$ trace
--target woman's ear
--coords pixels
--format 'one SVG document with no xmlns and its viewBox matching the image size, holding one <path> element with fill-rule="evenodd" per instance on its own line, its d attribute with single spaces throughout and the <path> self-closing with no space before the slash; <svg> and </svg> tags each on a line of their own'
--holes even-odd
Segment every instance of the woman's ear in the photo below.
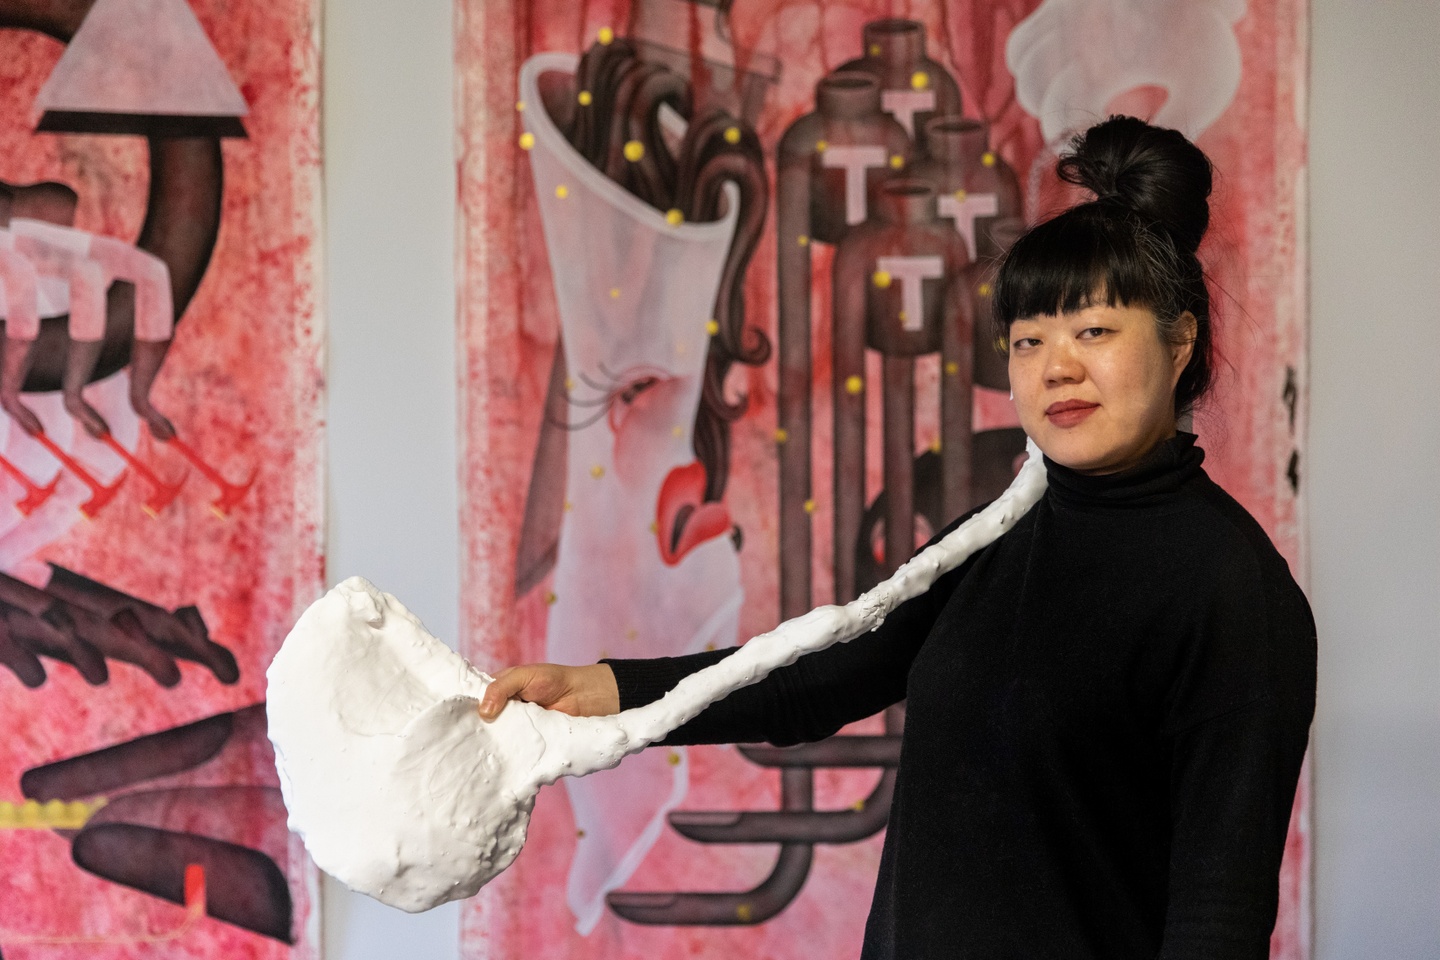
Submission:
<svg viewBox="0 0 1440 960">
<path fill-rule="evenodd" d="M 1194 314 L 1187 310 L 1178 317 L 1175 323 L 1174 336 L 1172 340 L 1172 370 L 1173 378 L 1176 382 L 1190 361 L 1198 334 L 1198 321 Z"/>
</svg>

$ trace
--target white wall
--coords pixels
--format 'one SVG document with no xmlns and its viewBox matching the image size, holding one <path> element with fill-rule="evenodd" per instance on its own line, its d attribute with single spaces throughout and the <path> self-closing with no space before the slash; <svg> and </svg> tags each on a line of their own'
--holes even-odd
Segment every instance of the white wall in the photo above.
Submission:
<svg viewBox="0 0 1440 960">
<path fill-rule="evenodd" d="M 1315 734 L 1318 960 L 1440 958 L 1440 479 L 1440 265 L 1440 72 L 1434 50 L 1440 35 L 1440 5 L 1431 0 L 1380 3 L 1349 0 L 1314 0 L 1311 133 L 1312 363 L 1309 476 L 1313 604 L 1321 633 L 1320 696 Z"/>
<path fill-rule="evenodd" d="M 360 573 L 403 599 L 437 635 L 452 641 L 458 628 L 458 573 L 454 252 L 455 197 L 450 0 L 342 0 L 326 4 L 323 42 L 324 80 L 323 118 L 329 344 L 329 490 L 328 581 Z M 323 929 L 327 960 L 436 960 L 458 956 L 458 904 L 410 917 L 325 879 Z"/>
<path fill-rule="evenodd" d="M 1311 592 L 1321 635 L 1320 704 L 1316 727 L 1317 960 L 1434 960 L 1440 956 L 1440 485 L 1440 402 L 1440 265 L 1440 72 L 1431 48 L 1440 36 L 1440 5 L 1431 0 L 1313 0 L 1311 200 L 1312 286 L 1310 451 L 1305 468 L 1311 508 Z M 454 195 L 450 0 L 329 0 L 325 28 L 325 144 L 330 342 L 330 580 L 360 571 L 406 599 L 442 637 L 454 637 L 458 616 L 455 464 Z M 327 883 L 325 918 L 328 960 L 449 960 L 457 955 L 456 907 L 411 918 Z"/>
</svg>

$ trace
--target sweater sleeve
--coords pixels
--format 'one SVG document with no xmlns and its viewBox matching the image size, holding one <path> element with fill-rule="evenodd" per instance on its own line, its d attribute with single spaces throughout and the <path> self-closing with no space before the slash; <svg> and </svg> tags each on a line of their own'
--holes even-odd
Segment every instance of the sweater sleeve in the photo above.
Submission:
<svg viewBox="0 0 1440 960">
<path fill-rule="evenodd" d="M 661 742 L 669 745 L 766 741 L 781 746 L 824 739 L 850 722 L 867 717 L 903 699 L 910 665 L 972 559 L 939 579 L 928 591 L 898 606 L 879 628 L 855 639 L 802 657 L 710 707 Z M 679 657 L 638 660 L 605 659 L 616 675 L 622 710 L 650 703 L 674 687 L 680 679 L 734 653 L 737 647 Z M 976 508 L 941 531 L 930 543 L 944 537 L 981 508 Z"/>
<path fill-rule="evenodd" d="M 1196 657 L 1182 676 L 1171 717 L 1184 716 L 1187 725 L 1169 732 L 1171 751 L 1171 821 L 1170 881 L 1161 960 L 1267 960 L 1278 907 L 1278 877 L 1314 707 L 1315 689 L 1315 632 L 1308 605 L 1286 571 L 1270 570 L 1253 580 L 1250 594 L 1238 593 L 1232 603 L 1222 603 L 1204 625 L 1206 654 Z"/>
</svg>

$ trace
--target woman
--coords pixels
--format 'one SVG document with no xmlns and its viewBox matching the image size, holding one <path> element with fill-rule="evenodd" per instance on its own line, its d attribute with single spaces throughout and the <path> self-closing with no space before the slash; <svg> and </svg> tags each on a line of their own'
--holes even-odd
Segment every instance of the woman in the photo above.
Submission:
<svg viewBox="0 0 1440 960">
<path fill-rule="evenodd" d="M 1115 117 L 1077 138 L 1059 173 L 1097 197 L 1039 225 L 1014 245 L 997 277 L 994 309 L 1008 341 L 1010 378 L 1023 427 L 1046 455 L 1047 494 L 1012 530 L 892 614 L 879 631 L 800 660 L 717 704 L 675 733 L 670 743 L 767 740 L 779 745 L 819 739 L 894 702 L 908 700 L 901 765 L 862 956 L 866 958 L 1265 959 L 1276 913 L 1279 865 L 1314 705 L 1316 633 L 1306 600 L 1257 522 L 1205 475 L 1195 436 L 1176 427 L 1211 384 L 1213 355 L 1208 292 L 1196 251 L 1208 225 L 1209 161 L 1178 133 Z M 668 660 L 610 661 L 589 667 L 525 666 L 503 672 L 487 693 L 481 712 L 493 717 L 511 696 L 576 714 L 605 714 L 657 699 L 681 677 L 728 653 L 721 651 Z"/>
</svg>

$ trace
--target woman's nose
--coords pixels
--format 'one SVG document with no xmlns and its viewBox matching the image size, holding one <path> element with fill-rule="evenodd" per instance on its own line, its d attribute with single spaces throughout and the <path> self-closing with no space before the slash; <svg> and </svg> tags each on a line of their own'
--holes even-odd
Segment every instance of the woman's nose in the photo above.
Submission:
<svg viewBox="0 0 1440 960">
<path fill-rule="evenodd" d="M 1057 344 L 1050 347 L 1046 355 L 1045 376 L 1047 384 L 1073 383 L 1083 381 L 1085 374 L 1084 367 L 1070 346 L 1063 344 Z"/>
</svg>

